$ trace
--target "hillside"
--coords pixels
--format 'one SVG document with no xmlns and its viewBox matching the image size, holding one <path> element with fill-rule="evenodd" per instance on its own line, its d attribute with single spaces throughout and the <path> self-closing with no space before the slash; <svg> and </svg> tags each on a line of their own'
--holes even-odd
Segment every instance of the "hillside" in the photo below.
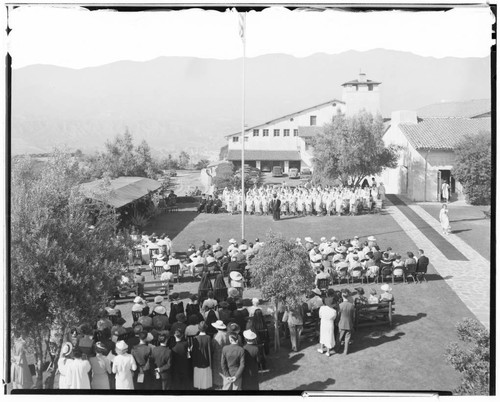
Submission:
<svg viewBox="0 0 500 402">
<path fill-rule="evenodd" d="M 34 65 L 13 71 L 12 153 L 39 152 L 49 150 L 55 145 L 66 144 L 74 149 L 91 150 L 102 148 L 106 140 L 128 128 L 136 140 L 146 139 L 157 153 L 177 152 L 183 148 L 192 154 L 216 158 L 220 146 L 224 145 L 224 136 L 241 129 L 241 60 L 222 60 L 179 57 L 163 57 L 147 62 L 122 61 L 107 65 L 78 70 L 44 65 Z M 490 97 L 490 58 L 446 58 L 440 59 L 418 56 L 410 53 L 377 49 L 366 52 L 351 51 L 336 55 L 317 54 L 304 58 L 276 54 L 247 59 L 246 70 L 246 124 L 250 126 L 335 98 L 341 99 L 341 84 L 357 77 L 360 69 L 367 73 L 368 78 L 382 82 L 381 91 L 383 116 L 389 116 L 392 110 L 412 109 L 444 100 L 464 100 Z"/>
</svg>

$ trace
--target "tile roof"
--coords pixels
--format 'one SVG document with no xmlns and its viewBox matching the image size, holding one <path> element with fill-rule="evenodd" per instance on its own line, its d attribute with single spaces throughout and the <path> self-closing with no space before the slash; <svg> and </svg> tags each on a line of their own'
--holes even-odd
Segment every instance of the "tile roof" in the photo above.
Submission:
<svg viewBox="0 0 500 402">
<path fill-rule="evenodd" d="M 272 161 L 284 160 L 301 161 L 300 151 L 288 150 L 245 150 L 245 160 L 257 160 Z M 235 150 L 233 149 L 228 152 L 227 160 L 241 160 L 241 150 Z"/>
<path fill-rule="evenodd" d="M 89 198 L 101 200 L 114 207 L 119 208 L 145 196 L 151 192 L 159 189 L 162 185 L 157 181 L 152 179 L 140 177 L 120 177 L 110 181 L 110 191 L 107 193 L 103 193 L 100 189 L 104 182 L 102 179 L 86 183 L 81 184 L 79 188 L 82 193 Z"/>
<path fill-rule="evenodd" d="M 480 131 L 486 131 L 491 132 L 491 118 L 470 119 L 466 118 L 428 118 L 421 120 L 418 124 L 401 123 L 398 125 L 411 144 L 416 149 L 447 150 L 453 150 L 466 135 L 476 134 Z"/>
<path fill-rule="evenodd" d="M 445 102 L 428 105 L 421 108 L 417 109 L 417 116 L 422 118 L 431 117 L 457 117 L 470 118 L 482 115 L 487 113 L 491 113 L 491 99 L 478 99 L 476 100 L 472 100 L 461 102 Z"/>
</svg>

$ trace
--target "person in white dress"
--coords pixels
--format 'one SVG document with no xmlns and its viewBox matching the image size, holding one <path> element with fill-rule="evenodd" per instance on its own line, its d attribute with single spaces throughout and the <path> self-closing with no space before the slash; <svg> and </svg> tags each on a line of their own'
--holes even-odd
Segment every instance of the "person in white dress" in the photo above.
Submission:
<svg viewBox="0 0 500 402">
<path fill-rule="evenodd" d="M 70 356 L 73 349 L 73 345 L 69 342 L 65 342 L 61 349 L 61 353 L 60 357 L 58 361 L 58 373 L 59 371 L 58 389 L 70 389 L 70 383 L 68 375 L 70 365 L 73 364 L 73 360 Z"/>
<path fill-rule="evenodd" d="M 112 370 L 116 375 L 115 389 L 134 389 L 133 378 L 133 372 L 137 370 L 137 365 L 134 358 L 131 354 L 127 353 L 128 346 L 123 340 L 116 343 L 116 350 L 117 356 L 114 357 Z"/>
<path fill-rule="evenodd" d="M 320 328 L 320 337 L 318 353 L 325 353 L 324 348 L 326 348 L 326 355 L 330 357 L 330 352 L 335 346 L 335 338 L 334 323 L 337 313 L 333 305 L 332 300 L 327 298 L 325 301 L 327 304 L 322 306 L 319 308 Z"/>
<path fill-rule="evenodd" d="M 443 204 L 441 209 L 440 211 L 439 218 L 441 225 L 443 234 L 447 235 L 450 233 L 451 229 L 449 221 L 448 210 L 447 204 Z"/>
<path fill-rule="evenodd" d="M 90 382 L 89 372 L 91 371 L 91 366 L 87 358 L 83 358 L 83 354 L 80 348 L 76 347 L 73 351 L 74 360 L 68 367 L 67 377 L 69 382 L 69 389 L 91 389 Z"/>
<path fill-rule="evenodd" d="M 92 369 L 92 374 L 91 389 L 110 389 L 109 374 L 111 374 L 111 363 L 107 356 L 108 351 L 103 343 L 97 341 L 96 346 L 96 356 L 90 357 L 89 361 Z"/>
</svg>

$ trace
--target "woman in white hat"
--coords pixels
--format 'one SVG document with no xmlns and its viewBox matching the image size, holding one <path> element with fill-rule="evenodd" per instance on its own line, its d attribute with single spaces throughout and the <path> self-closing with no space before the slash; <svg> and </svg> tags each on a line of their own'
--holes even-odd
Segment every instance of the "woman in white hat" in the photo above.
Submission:
<svg viewBox="0 0 500 402">
<path fill-rule="evenodd" d="M 116 350 L 117 356 L 114 358 L 112 371 L 116 374 L 116 378 L 115 389 L 134 389 L 133 380 L 133 372 L 137 370 L 137 365 L 133 356 L 128 353 L 128 345 L 122 340 L 116 343 Z"/>
<path fill-rule="evenodd" d="M 211 324 L 217 331 L 213 338 L 212 343 L 213 354 L 212 361 L 212 376 L 213 386 L 217 389 L 222 389 L 223 383 L 223 373 L 221 365 L 222 349 L 225 346 L 229 344 L 228 335 L 227 336 L 226 326 L 220 319 L 214 323 Z"/>
<path fill-rule="evenodd" d="M 68 376 L 69 366 L 73 363 L 73 359 L 70 356 L 72 352 L 74 346 L 69 342 L 65 342 L 62 347 L 60 357 L 58 361 L 59 383 L 58 389 L 67 389 L 71 388 L 70 380 Z"/>
<path fill-rule="evenodd" d="M 396 302 L 394 300 L 394 296 L 390 293 L 392 290 L 392 288 L 388 285 L 390 284 L 383 284 L 381 287 L 382 292 L 383 292 L 380 296 L 380 302 L 387 302 L 391 301 L 392 303 Z"/>
<path fill-rule="evenodd" d="M 246 343 L 243 348 L 245 352 L 245 364 L 242 376 L 242 390 L 247 391 L 247 390 L 258 391 L 259 389 L 259 367 L 260 359 L 259 348 L 256 344 L 257 339 L 257 335 L 251 330 L 247 330 L 243 332 Z"/>
<path fill-rule="evenodd" d="M 231 281 L 230 282 L 230 286 L 237 289 L 239 293 L 239 297 L 243 298 L 243 277 L 240 272 L 236 271 L 232 271 L 231 273 L 230 271 L 230 277 Z"/>
</svg>

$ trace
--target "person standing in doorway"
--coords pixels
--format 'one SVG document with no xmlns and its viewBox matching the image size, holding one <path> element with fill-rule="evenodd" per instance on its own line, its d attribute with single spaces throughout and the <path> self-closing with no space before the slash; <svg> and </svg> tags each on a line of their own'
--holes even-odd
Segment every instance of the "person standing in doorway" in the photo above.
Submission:
<svg viewBox="0 0 500 402">
<path fill-rule="evenodd" d="M 442 197 L 447 204 L 449 203 L 449 199 L 450 191 L 449 185 L 446 179 L 443 183 L 442 186 Z"/>
</svg>

